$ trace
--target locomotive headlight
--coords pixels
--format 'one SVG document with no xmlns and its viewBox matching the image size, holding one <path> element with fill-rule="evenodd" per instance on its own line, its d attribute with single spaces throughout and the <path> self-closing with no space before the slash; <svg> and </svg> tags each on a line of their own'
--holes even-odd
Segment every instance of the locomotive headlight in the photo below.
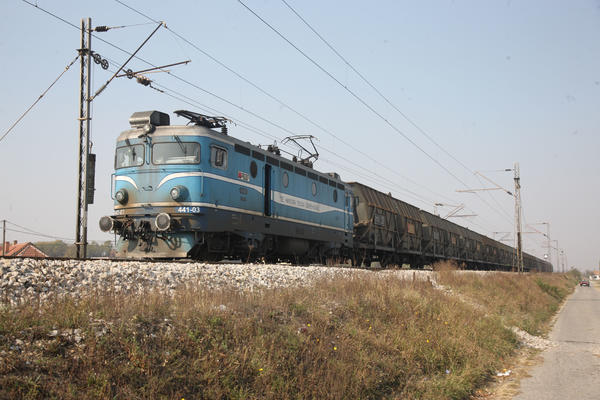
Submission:
<svg viewBox="0 0 600 400">
<path fill-rule="evenodd" d="M 116 192 L 115 197 L 118 202 L 122 204 L 123 204 L 127 203 L 128 197 L 127 191 L 124 189 L 120 189 L 120 190 Z"/>
<path fill-rule="evenodd" d="M 104 232 L 108 232 L 112 230 L 114 225 L 113 219 L 111 217 L 107 216 L 103 216 L 99 221 L 99 225 L 100 229 Z"/>
<path fill-rule="evenodd" d="M 187 189 L 183 186 L 179 185 L 174 187 L 170 190 L 170 195 L 174 201 L 179 201 L 183 200 L 186 196 L 187 193 Z"/>
<path fill-rule="evenodd" d="M 155 225 L 158 231 L 165 231 L 170 228 L 171 222 L 171 218 L 169 214 L 165 213 L 161 213 L 156 216 L 155 221 Z"/>
</svg>

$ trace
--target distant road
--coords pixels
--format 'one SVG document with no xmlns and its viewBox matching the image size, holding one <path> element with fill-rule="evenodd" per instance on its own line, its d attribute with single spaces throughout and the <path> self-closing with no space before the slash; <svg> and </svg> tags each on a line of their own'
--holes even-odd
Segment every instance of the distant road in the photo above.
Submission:
<svg viewBox="0 0 600 400">
<path fill-rule="evenodd" d="M 600 399 L 600 282 L 595 282 L 594 287 L 578 287 L 573 295 L 568 299 L 557 320 L 549 338 L 558 345 L 543 352 L 543 363 L 530 371 L 531 377 L 521 380 L 521 392 L 513 400 L 533 400 Z"/>
</svg>

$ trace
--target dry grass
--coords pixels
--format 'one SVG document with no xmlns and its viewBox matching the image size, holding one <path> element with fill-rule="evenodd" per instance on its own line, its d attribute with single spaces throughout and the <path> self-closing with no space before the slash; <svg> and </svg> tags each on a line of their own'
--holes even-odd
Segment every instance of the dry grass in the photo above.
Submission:
<svg viewBox="0 0 600 400">
<path fill-rule="evenodd" d="M 489 313 L 500 316 L 504 324 L 508 326 L 515 326 L 533 335 L 539 335 L 545 333 L 548 329 L 548 324 L 564 298 L 572 291 L 579 278 L 578 272 L 563 274 L 540 273 L 536 274 L 493 273 L 483 274 L 472 272 L 455 272 L 450 269 L 439 271 L 438 277 L 439 283 L 450 287 L 456 292 L 474 304 L 479 305 Z"/>
<path fill-rule="evenodd" d="M 551 297 L 537 284 L 525 285 L 520 277 L 478 277 L 448 272 L 443 281 L 490 309 L 476 309 L 458 298 L 435 290 L 426 282 L 409 283 L 393 279 L 323 281 L 313 287 L 249 293 L 204 290 L 199 287 L 181 288 L 172 298 L 149 292 L 141 296 L 117 296 L 97 294 L 77 303 L 66 299 L 43 305 L 32 304 L 0 309 L 0 398 L 78 398 L 177 399 L 217 398 L 252 399 L 260 398 L 343 399 L 349 398 L 464 399 L 482 386 L 513 352 L 517 344 L 516 338 L 504 325 L 508 320 L 539 330 L 553 306 L 540 298 Z M 524 306 L 512 300 L 516 292 L 525 289 Z M 554 285 L 557 279 L 567 289 L 566 278 L 544 278 L 544 282 Z M 541 315 L 530 318 L 531 311 Z M 518 316 L 509 315 L 516 308 Z"/>
</svg>

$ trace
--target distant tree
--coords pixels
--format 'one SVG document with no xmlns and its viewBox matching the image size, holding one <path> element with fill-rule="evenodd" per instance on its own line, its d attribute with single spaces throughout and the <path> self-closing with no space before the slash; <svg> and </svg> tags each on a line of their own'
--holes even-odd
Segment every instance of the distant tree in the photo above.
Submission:
<svg viewBox="0 0 600 400">
<path fill-rule="evenodd" d="M 111 256 L 112 250 L 113 250 L 112 241 L 108 240 L 100 244 L 94 241 L 88 244 L 87 251 L 87 257 L 107 257 Z"/>
<path fill-rule="evenodd" d="M 68 250 L 69 245 L 64 242 L 60 240 L 49 242 L 37 242 L 33 244 L 46 254 L 51 257 L 64 257 Z"/>
<path fill-rule="evenodd" d="M 66 250 L 64 257 L 70 257 L 72 258 L 76 257 L 76 245 L 74 244 L 70 244 Z"/>
<path fill-rule="evenodd" d="M 72 244 L 68 244 L 59 240 L 49 242 L 37 242 L 33 244 L 50 257 L 75 257 L 77 253 L 76 245 Z M 100 244 L 94 241 L 88 243 L 87 250 L 87 257 L 110 257 L 113 252 L 113 248 L 112 241 L 108 240 Z"/>
</svg>

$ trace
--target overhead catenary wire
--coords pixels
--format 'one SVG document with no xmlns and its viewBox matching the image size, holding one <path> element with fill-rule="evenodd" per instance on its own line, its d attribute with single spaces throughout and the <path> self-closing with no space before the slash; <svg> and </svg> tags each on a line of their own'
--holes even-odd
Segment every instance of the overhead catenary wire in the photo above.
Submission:
<svg viewBox="0 0 600 400">
<path fill-rule="evenodd" d="M 174 74 L 169 71 L 164 71 L 171 76 L 181 81 L 189 86 L 193 87 L 214 97 L 239 109 L 250 114 L 263 121 L 287 132 L 294 134 L 292 131 L 263 117 L 240 106 L 232 102 L 189 81 Z M 25 0 L 21 0 L 37 8 L 78 30 L 79 30 L 79 27 L 54 14 L 43 9 Z M 131 53 L 108 41 L 96 35 L 93 35 L 94 38 L 118 50 L 130 55 Z M 156 67 L 155 65 L 137 56 L 135 58 L 151 66 Z M 379 114 L 380 118 L 389 123 L 389 122 Z M 442 168 L 446 168 L 444 166 L 440 164 Z M 454 175 L 450 171 L 450 175 Z"/>
<path fill-rule="evenodd" d="M 35 106 L 49 91 L 60 79 L 70 68 L 76 61 L 79 57 L 79 55 L 73 59 L 59 75 L 51 84 L 48 88 L 44 90 L 25 112 L 20 116 L 0 138 L 0 142 L 6 138 L 7 136 L 14 128 Z"/>
<path fill-rule="evenodd" d="M 203 49 L 193 42 L 166 25 L 165 28 L 178 38 L 214 62 L 274 101 L 278 103 L 318 129 L 336 139 L 353 150 L 367 158 L 372 162 L 384 168 L 392 173 L 401 177 L 409 182 L 426 190 L 435 195 L 448 199 L 448 197 L 433 191 L 428 187 L 402 174 L 377 160 L 377 159 L 361 150 L 316 122 L 314 119 L 310 118 L 279 98 L 270 93 L 237 71 L 215 57 Z M 145 13 L 127 4 L 121 0 L 114 0 L 118 3 L 132 11 L 148 19 L 153 22 L 159 22 Z"/>
<path fill-rule="evenodd" d="M 300 53 L 314 65 L 328 76 L 357 100 L 381 119 L 395 131 L 403 137 L 451 176 L 465 187 L 470 188 L 467 184 L 445 166 L 441 162 L 431 155 L 387 119 L 359 96 L 345 85 L 331 73 L 318 63 L 305 52 L 292 42 L 242 1 L 238 0 L 239 3 L 280 37 Z M 357 70 L 332 46 L 303 18 L 284 0 L 282 0 L 302 21 L 346 63 L 349 67 L 412 125 L 438 147 L 462 166 L 468 171 L 472 173 L 473 171 L 436 142 L 419 126 L 388 99 Z M 480 195 L 476 193 L 477 197 L 489 207 L 496 212 L 500 213 Z"/>
<path fill-rule="evenodd" d="M 449 152 L 435 140 L 422 128 L 412 119 L 397 106 L 375 86 L 360 72 L 338 51 L 310 24 L 285 0 L 280 0 L 316 35 L 316 36 L 332 50 L 335 54 L 371 88 L 389 105 L 401 115 L 407 121 L 437 147 L 441 150 L 448 156 L 469 171 L 472 172 L 470 168 Z"/>
<path fill-rule="evenodd" d="M 244 111 L 249 112 L 249 111 L 244 108 L 226 100 L 221 98 L 211 92 L 209 92 L 188 81 L 184 80 L 184 84 L 185 83 L 202 91 L 207 92 L 212 95 Z M 416 198 L 420 199 L 426 203 L 433 204 L 433 200 L 428 200 L 417 194 L 405 188 L 398 186 L 401 191 L 411 193 L 417 196 Z M 131 53 L 101 38 L 97 38 L 94 34 L 94 37 L 107 44 L 127 54 L 131 54 Z M 47 13 L 51 15 L 68 24 L 74 28 L 79 29 L 73 24 L 68 23 L 67 21 L 49 12 Z M 250 114 L 269 123 L 273 124 L 272 122 L 250 112 Z M 153 64 L 149 62 L 138 57 L 135 57 L 149 65 L 154 66 Z M 286 130 L 286 128 L 282 127 L 277 124 L 273 125 L 281 129 Z M 170 73 L 170 71 L 165 71 L 176 78 L 181 79 L 174 74 Z M 332 153 L 336 156 L 344 159 L 344 158 L 330 151 Z M 372 174 L 372 172 L 366 169 L 365 170 Z M 288 133 L 294 133 L 288 130 Z M 158 90 L 154 86 L 153 89 Z M 256 133 L 256 130 L 253 131 Z"/>
<path fill-rule="evenodd" d="M 464 186 L 469 187 L 466 183 L 452 172 L 438 160 L 420 146 L 405 133 L 397 127 L 356 93 L 345 85 L 329 71 L 322 66 L 269 23 L 241 0 L 236 0 L 245 8 L 274 32 L 281 38 L 295 49 L 320 70 L 328 76 L 342 88 L 348 92 L 353 97 L 390 127 L 397 133 L 406 139 L 410 143 L 447 173 Z"/>
<path fill-rule="evenodd" d="M 263 137 L 277 141 L 281 141 L 281 138 L 268 133 L 265 131 L 219 110 L 201 103 L 183 94 L 173 90 L 157 82 L 153 82 L 152 88 L 173 98 L 197 108 L 204 109 L 209 111 L 226 117 L 238 125 L 246 129 Z M 366 168 L 362 168 L 368 173 L 373 175 L 367 179 L 381 182 L 385 181 L 384 186 L 393 186 L 405 194 L 418 201 L 431 205 L 435 203 L 433 199 L 428 199 L 417 193 L 409 190 L 398 185 L 394 182 Z M 361 166 L 353 162 L 331 150 L 325 147 L 320 146 L 327 152 L 359 168 L 361 168 Z M 330 160 L 322 159 L 333 165 L 337 165 L 341 168 L 361 176 L 366 177 L 366 175 L 359 173 Z"/>
<path fill-rule="evenodd" d="M 261 116 L 256 113 L 234 103 L 218 95 L 168 71 L 163 71 L 171 76 L 194 88 L 212 96 L 255 117 L 273 126 L 286 132 L 291 135 L 296 135 L 297 133 L 290 130 Z M 55 18 L 65 23 L 78 30 L 81 29 L 80 28 L 64 19 L 38 6 L 33 4 L 26 0 L 21 0 L 41 10 Z M 127 51 L 112 43 L 96 35 L 91 35 L 96 39 L 128 55 L 132 55 L 132 53 Z M 151 66 L 156 68 L 155 65 L 135 55 L 135 58 Z M 396 171 L 392 171 L 397 175 L 403 176 Z M 431 200 L 425 202 L 432 204 Z M 376 163 L 380 164 L 378 161 L 374 160 Z M 405 177 L 405 179 L 410 180 L 409 178 Z M 140 14 L 145 16 L 142 12 Z M 338 140 L 342 141 L 339 137 Z M 119 1 L 119 3 L 125 4 Z M 150 18 L 153 22 L 155 21 Z"/>
<path fill-rule="evenodd" d="M 160 84 L 155 83 L 155 85 L 161 88 L 164 93 L 178 100 L 186 103 L 195 107 L 205 108 L 220 115 L 223 115 L 242 127 L 251 131 L 263 137 L 276 140 L 281 142 L 281 138 L 277 137 L 249 124 L 218 110 L 200 103 L 180 93 L 178 93 Z M 398 185 L 392 181 L 382 176 L 371 170 L 364 168 L 331 150 L 322 146 L 321 146 L 325 151 L 373 175 L 367 179 L 373 180 L 377 179 L 380 183 L 385 182 L 384 186 L 390 186 L 394 187 L 408 195 L 412 198 L 430 205 L 434 204 L 435 201 L 428 199 L 417 193 L 409 190 Z M 365 177 L 367 176 L 363 173 L 359 173 L 332 161 L 327 159 L 323 159 L 332 165 L 336 165 L 357 175 Z M 169 92 L 169 91 L 177 94 L 177 96 Z"/>
<path fill-rule="evenodd" d="M 504 217 L 506 217 L 508 221 L 512 224 L 511 219 L 512 218 L 508 213 L 501 205 L 495 197 L 488 190 L 487 192 L 488 196 L 495 202 L 498 207 L 498 210 L 502 213 Z M 483 182 L 478 175 L 475 175 L 479 183 L 483 186 L 484 184 Z"/>
</svg>

